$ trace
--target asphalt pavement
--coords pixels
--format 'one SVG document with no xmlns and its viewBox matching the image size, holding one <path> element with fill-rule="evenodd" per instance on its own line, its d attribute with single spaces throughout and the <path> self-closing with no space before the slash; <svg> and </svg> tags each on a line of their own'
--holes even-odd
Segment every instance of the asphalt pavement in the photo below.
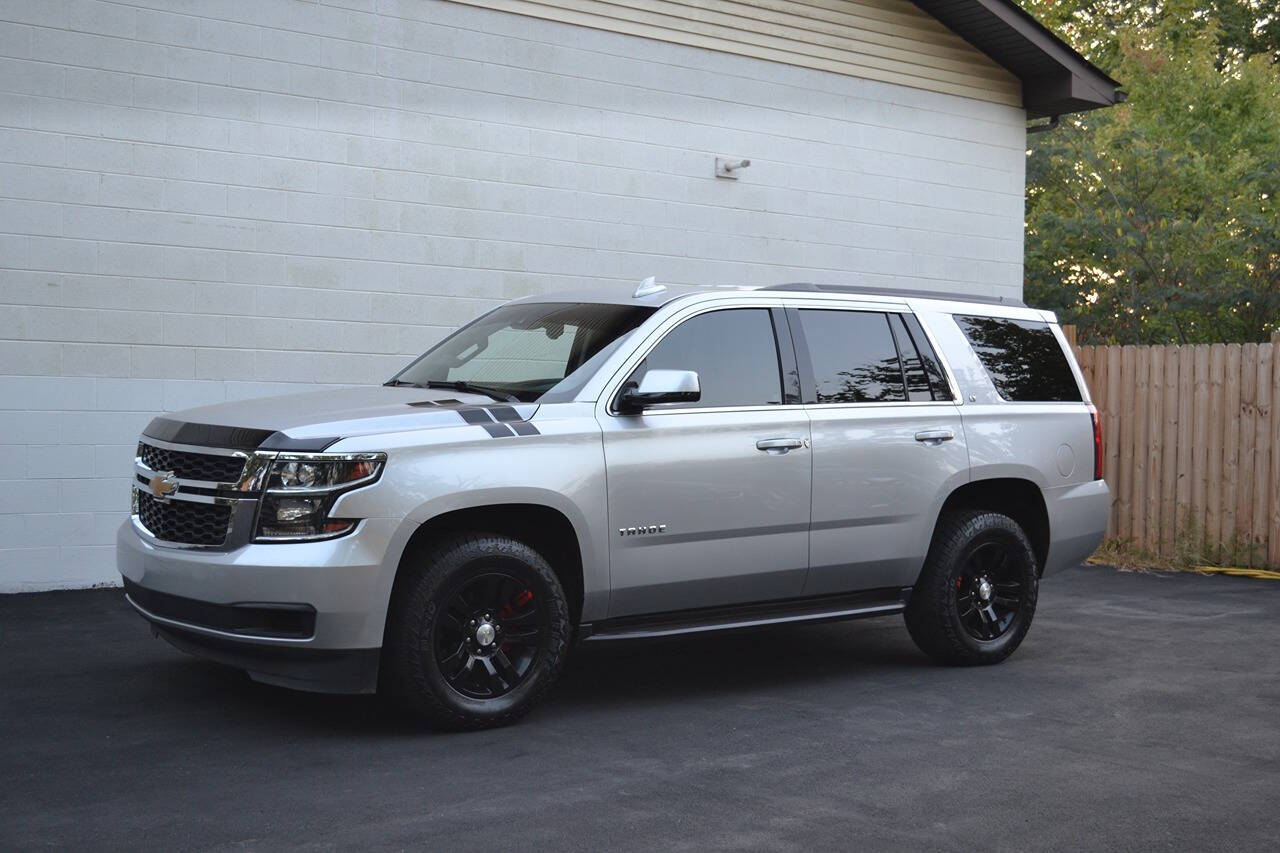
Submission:
<svg viewBox="0 0 1280 853">
<path fill-rule="evenodd" d="M 1070 570 L 1043 582 L 1036 620 L 1023 647 L 1004 665 L 970 670 L 936 667 L 915 649 L 899 617 L 699 638 L 579 647 L 548 702 L 515 727 L 470 734 L 434 734 L 384 708 L 376 698 L 309 695 L 254 683 L 235 671 L 188 657 L 151 636 L 117 589 L 0 596 L 0 850 L 394 850 L 458 851 L 755 850 L 1276 850 L 1280 842 L 1280 583 L 1232 578 L 1130 574 L 1092 566 Z"/>
</svg>

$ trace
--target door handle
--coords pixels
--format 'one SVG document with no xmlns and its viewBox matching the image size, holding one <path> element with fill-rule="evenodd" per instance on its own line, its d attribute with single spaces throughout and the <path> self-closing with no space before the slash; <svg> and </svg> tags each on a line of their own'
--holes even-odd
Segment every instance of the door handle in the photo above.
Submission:
<svg viewBox="0 0 1280 853">
<path fill-rule="evenodd" d="M 946 441 L 952 440 L 955 436 L 952 429 L 934 429 L 917 432 L 914 437 L 916 441 L 936 445 Z"/>
<path fill-rule="evenodd" d="M 774 438 L 770 439 L 764 439 L 756 441 L 756 449 L 776 455 L 781 455 L 786 453 L 793 449 L 797 449 L 804 446 L 804 441 L 799 438 Z"/>
</svg>

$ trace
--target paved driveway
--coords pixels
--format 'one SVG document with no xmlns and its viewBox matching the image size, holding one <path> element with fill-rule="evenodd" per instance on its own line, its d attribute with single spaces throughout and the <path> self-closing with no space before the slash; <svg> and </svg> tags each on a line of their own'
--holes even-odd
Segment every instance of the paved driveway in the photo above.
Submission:
<svg viewBox="0 0 1280 853">
<path fill-rule="evenodd" d="M 0 597 L 0 848 L 201 849 L 631 850 L 1134 849 L 1276 849 L 1280 838 L 1280 583 L 1235 579 L 1127 574 L 1081 567 L 1047 581 L 1029 641 L 1006 665 L 966 670 L 938 668 L 919 655 L 898 618 L 686 640 L 581 648 L 549 703 L 516 727 L 469 735 L 433 735 L 383 711 L 373 698 L 311 696 L 254 684 L 235 672 L 189 658 L 150 636 L 114 590 Z"/>
</svg>

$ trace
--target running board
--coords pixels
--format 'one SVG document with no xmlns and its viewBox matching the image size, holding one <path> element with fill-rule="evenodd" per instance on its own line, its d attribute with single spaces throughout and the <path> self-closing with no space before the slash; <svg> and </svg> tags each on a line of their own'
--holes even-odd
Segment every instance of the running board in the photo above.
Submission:
<svg viewBox="0 0 1280 853">
<path fill-rule="evenodd" d="M 832 622 L 900 613 L 905 609 L 911 587 L 872 590 L 856 593 L 663 613 L 624 617 L 583 624 L 579 631 L 579 639 L 592 641 L 611 640 L 648 639 L 785 624 Z"/>
</svg>

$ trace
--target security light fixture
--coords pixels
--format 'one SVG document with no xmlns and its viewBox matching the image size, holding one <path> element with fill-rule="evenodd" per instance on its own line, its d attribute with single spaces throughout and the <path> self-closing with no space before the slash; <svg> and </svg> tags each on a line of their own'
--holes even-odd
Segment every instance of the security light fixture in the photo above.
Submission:
<svg viewBox="0 0 1280 853">
<path fill-rule="evenodd" d="M 739 177 L 738 172 L 750 166 L 752 162 L 748 159 L 733 159 L 721 156 L 716 158 L 715 163 L 715 172 L 716 176 L 735 180 Z"/>
</svg>

